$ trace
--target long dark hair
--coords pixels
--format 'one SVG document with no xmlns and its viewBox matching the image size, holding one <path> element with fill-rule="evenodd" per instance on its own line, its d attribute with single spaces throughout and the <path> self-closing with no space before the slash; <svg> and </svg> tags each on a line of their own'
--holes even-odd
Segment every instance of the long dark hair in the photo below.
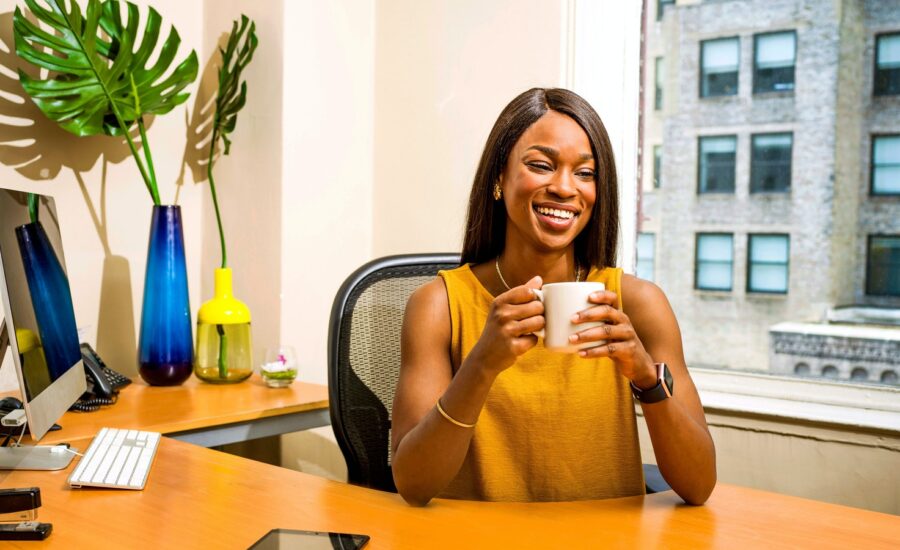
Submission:
<svg viewBox="0 0 900 550">
<path fill-rule="evenodd" d="M 618 196 L 615 163 L 608 135 L 600 117 L 584 99 L 569 90 L 533 88 L 513 99 L 500 114 L 488 137 L 474 180 L 469 201 L 465 234 L 461 259 L 462 263 L 482 263 L 497 257 L 504 248 L 507 217 L 503 200 L 493 200 L 492 191 L 506 165 L 510 152 L 523 133 L 549 110 L 567 115 L 580 125 L 589 139 L 596 166 L 596 199 L 589 223 L 575 239 L 576 264 L 585 268 L 595 267 L 601 268 L 615 265 L 618 233 Z"/>
</svg>

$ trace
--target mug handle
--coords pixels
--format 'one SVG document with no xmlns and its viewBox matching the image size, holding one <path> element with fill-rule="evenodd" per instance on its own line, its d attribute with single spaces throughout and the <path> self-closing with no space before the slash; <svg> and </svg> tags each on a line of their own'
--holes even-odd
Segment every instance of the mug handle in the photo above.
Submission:
<svg viewBox="0 0 900 550">
<path fill-rule="evenodd" d="M 537 299 L 543 303 L 544 301 L 544 297 L 543 293 L 541 289 L 531 289 Z M 545 339 L 545 332 L 544 328 L 539 330 L 532 333 L 533 334 L 541 339 Z"/>
</svg>

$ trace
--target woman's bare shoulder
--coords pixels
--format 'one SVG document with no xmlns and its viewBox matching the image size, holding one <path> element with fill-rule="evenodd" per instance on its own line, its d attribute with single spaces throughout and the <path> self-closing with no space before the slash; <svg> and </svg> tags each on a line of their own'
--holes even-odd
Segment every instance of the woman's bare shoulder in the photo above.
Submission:
<svg viewBox="0 0 900 550">
<path fill-rule="evenodd" d="M 662 289 L 652 282 L 639 278 L 629 274 L 623 274 L 621 283 L 622 287 L 622 297 L 626 314 L 631 316 L 634 312 L 661 311 L 668 311 L 671 309 L 667 298 Z"/>
</svg>

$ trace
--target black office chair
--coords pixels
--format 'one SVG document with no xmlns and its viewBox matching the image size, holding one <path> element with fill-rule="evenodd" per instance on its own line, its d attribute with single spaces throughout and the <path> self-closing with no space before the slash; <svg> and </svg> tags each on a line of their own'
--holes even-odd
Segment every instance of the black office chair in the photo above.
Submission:
<svg viewBox="0 0 900 550">
<path fill-rule="evenodd" d="M 459 264 L 459 254 L 405 254 L 380 258 L 365 264 L 348 277 L 337 293 L 331 312 L 328 341 L 328 376 L 331 423 L 338 443 L 347 464 L 349 482 L 385 491 L 396 492 L 391 469 L 390 443 L 391 415 L 394 393 L 399 374 L 401 326 L 407 300 L 415 289 L 434 278 L 439 270 L 456 268 Z M 644 473 L 648 493 L 669 490 L 655 465 L 644 464 Z"/>
</svg>

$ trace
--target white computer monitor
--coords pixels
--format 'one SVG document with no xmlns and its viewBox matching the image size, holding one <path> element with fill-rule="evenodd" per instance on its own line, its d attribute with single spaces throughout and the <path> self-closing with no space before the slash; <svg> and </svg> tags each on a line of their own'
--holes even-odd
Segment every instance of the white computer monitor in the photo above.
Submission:
<svg viewBox="0 0 900 550">
<path fill-rule="evenodd" d="M 0 293 L 5 313 L 3 323 L 8 339 L 28 426 L 34 441 L 40 440 L 53 425 L 86 390 L 86 383 L 63 251 L 61 233 L 56 209 L 52 197 L 26 193 L 0 188 Z M 72 458 L 72 453 L 62 452 L 49 446 L 0 447 L 0 469 L 57 469 L 65 467 Z M 5 339 L 0 335 L 0 364 L 6 351 Z"/>
</svg>

